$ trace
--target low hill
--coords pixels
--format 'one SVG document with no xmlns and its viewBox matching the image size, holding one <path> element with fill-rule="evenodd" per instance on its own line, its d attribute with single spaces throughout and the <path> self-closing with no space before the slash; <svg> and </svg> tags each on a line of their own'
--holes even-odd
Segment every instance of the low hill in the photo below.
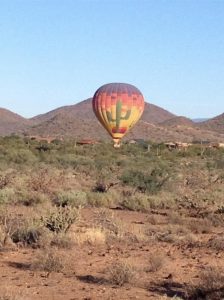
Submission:
<svg viewBox="0 0 224 300">
<path fill-rule="evenodd" d="M 222 115 L 216 116 L 216 117 L 200 123 L 200 124 L 197 125 L 202 129 L 210 130 L 222 133 L 224 133 L 224 113 L 220 114 Z"/>
<path fill-rule="evenodd" d="M 20 132 L 28 126 L 32 124 L 32 122 L 15 113 L 14 113 L 9 110 L 2 108 L 0 108 L 0 135 L 2 135 L 2 136 Z"/>
</svg>

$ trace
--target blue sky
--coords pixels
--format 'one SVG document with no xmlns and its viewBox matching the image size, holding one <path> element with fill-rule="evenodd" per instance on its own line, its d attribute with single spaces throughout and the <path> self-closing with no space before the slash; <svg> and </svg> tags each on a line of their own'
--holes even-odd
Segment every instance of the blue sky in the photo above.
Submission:
<svg viewBox="0 0 224 300">
<path fill-rule="evenodd" d="M 108 82 L 124 82 L 133 84 L 139 88 L 147 101 L 167 109 L 178 115 L 184 115 L 192 118 L 199 117 L 212 117 L 224 112 L 224 0 L 153 0 L 53 0 L 0 0 L 0 106 L 11 110 L 27 117 L 46 112 L 57 107 L 76 103 L 92 96 L 98 87 Z"/>
</svg>

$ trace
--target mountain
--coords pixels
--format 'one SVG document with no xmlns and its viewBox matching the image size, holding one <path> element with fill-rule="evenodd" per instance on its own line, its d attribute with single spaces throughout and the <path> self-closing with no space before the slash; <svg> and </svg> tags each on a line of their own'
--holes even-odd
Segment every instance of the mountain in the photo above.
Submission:
<svg viewBox="0 0 224 300">
<path fill-rule="evenodd" d="M 30 119 L 26 119 L 14 113 L 4 109 L 0 109 L 0 135 L 8 135 L 12 133 L 31 136 L 34 135 L 38 136 L 55 138 L 59 137 L 81 139 L 111 140 L 108 134 L 96 118 L 92 110 L 91 98 L 76 104 L 61 107 L 46 113 L 37 116 Z M 181 141 L 190 142 L 195 140 L 224 141 L 224 133 L 221 127 L 224 115 L 219 116 L 208 121 L 196 124 L 186 117 L 176 116 L 164 109 L 152 104 L 146 103 L 144 112 L 141 118 L 134 128 L 125 136 L 125 139 L 142 138 L 147 140 L 151 140 L 155 142 L 170 141 Z"/>
<path fill-rule="evenodd" d="M 71 116 L 72 117 L 77 117 L 85 119 L 95 119 L 95 117 L 94 113 L 92 109 L 92 98 L 89 98 L 85 100 L 73 105 L 63 106 L 51 111 L 44 114 L 38 115 L 30 119 L 34 124 L 38 124 L 47 121 L 51 119 L 59 114 L 66 114 Z"/>
<path fill-rule="evenodd" d="M 73 105 L 60 107 L 45 114 L 39 115 L 31 119 L 34 126 L 27 128 L 26 133 L 28 135 L 39 135 L 44 136 L 49 135 L 57 137 L 68 137 L 83 138 L 106 139 L 110 138 L 107 133 L 98 121 L 92 109 L 92 99 L 90 98 Z M 155 105 L 146 102 L 144 112 L 141 118 L 142 122 L 138 122 L 137 126 L 136 137 L 146 138 L 148 130 L 148 128 L 154 128 L 151 124 L 156 124 L 174 117 L 175 115 Z M 127 134 L 127 138 L 133 137 L 132 131 Z M 142 134 L 141 135 L 141 131 L 146 133 Z"/>
<path fill-rule="evenodd" d="M 54 116 L 50 119 L 29 128 L 25 134 L 39 136 L 45 136 L 69 138 L 72 137 L 78 139 L 86 139 L 105 140 L 109 141 L 110 137 L 106 131 L 96 119 L 81 119 L 77 117 L 71 117 L 70 113 L 61 112 Z M 192 127 L 190 126 L 177 126 L 171 127 L 158 124 L 154 124 L 141 120 L 126 134 L 124 140 L 139 138 L 156 142 L 171 141 L 183 141 L 188 142 L 206 140 L 213 141 L 215 142 L 224 140 L 224 135 L 210 131 Z"/>
<path fill-rule="evenodd" d="M 9 110 L 2 108 L 0 108 L 0 135 L 8 135 L 14 133 L 22 132 L 23 129 L 32 124 L 32 122 L 15 113 L 14 113 Z"/>
<path fill-rule="evenodd" d="M 220 115 L 216 116 L 216 117 L 200 123 L 200 124 L 197 125 L 202 129 L 210 130 L 215 131 L 220 133 L 224 133 L 224 113 L 223 113 Z"/>
<path fill-rule="evenodd" d="M 176 127 L 181 126 L 194 127 L 194 123 L 191 119 L 181 116 L 178 116 L 171 118 L 160 123 L 158 124 L 165 127 Z"/>
<path fill-rule="evenodd" d="M 154 124 L 157 124 L 163 122 L 172 118 L 176 116 L 175 115 L 168 111 L 160 107 L 153 104 L 150 104 L 146 102 L 143 114 L 141 118 L 141 120 Z"/>
<path fill-rule="evenodd" d="M 35 124 L 38 124 L 43 122 L 49 120 L 58 114 L 63 113 L 64 113 L 71 116 L 72 117 L 77 117 L 81 119 L 95 119 L 96 118 L 94 113 L 92 109 L 92 98 L 90 98 L 83 101 L 73 105 L 60 107 L 45 114 L 38 115 L 31 119 Z M 152 104 L 150 104 L 146 102 L 145 104 L 145 108 L 142 116 L 141 119 L 147 122 L 153 123 L 154 124 L 159 123 L 174 117 L 175 115 L 162 108 Z"/>
</svg>

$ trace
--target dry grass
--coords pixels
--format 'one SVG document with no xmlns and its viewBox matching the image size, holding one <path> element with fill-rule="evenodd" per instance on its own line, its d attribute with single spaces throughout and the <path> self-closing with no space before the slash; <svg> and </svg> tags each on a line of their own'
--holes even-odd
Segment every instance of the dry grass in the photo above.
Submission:
<svg viewBox="0 0 224 300">
<path fill-rule="evenodd" d="M 74 239 L 77 244 L 80 245 L 85 244 L 94 245 L 98 245 L 105 244 L 106 240 L 106 232 L 101 228 L 94 227 L 92 228 L 88 228 L 83 231 L 76 232 L 75 235 Z"/>
<path fill-rule="evenodd" d="M 210 240 L 208 244 L 209 246 L 218 251 L 223 251 L 224 249 L 224 239 L 223 235 L 219 235 L 221 236 L 215 236 L 211 239 Z"/>
<path fill-rule="evenodd" d="M 146 267 L 146 272 L 156 272 L 161 269 L 164 265 L 165 263 L 166 265 L 166 259 L 164 255 L 155 253 L 152 253 L 149 258 L 149 265 L 150 266 Z"/>
<path fill-rule="evenodd" d="M 74 240 L 72 240 L 70 236 L 69 236 L 65 233 L 61 232 L 63 233 L 55 234 L 53 234 L 53 236 L 50 242 L 50 246 L 54 246 L 55 247 L 65 249 L 70 249 L 72 248 L 74 244 Z"/>
<path fill-rule="evenodd" d="M 177 300 L 183 300 L 185 299 L 176 296 L 170 297 L 166 295 L 162 295 L 164 296 L 159 296 L 158 300 L 172 300 L 170 299 Z"/>
<path fill-rule="evenodd" d="M 62 272 L 64 269 L 66 265 L 66 260 L 65 262 L 64 256 L 54 251 L 50 250 L 46 250 L 42 252 L 41 252 L 31 265 L 31 269 L 40 271 L 53 272 Z"/>
<path fill-rule="evenodd" d="M 123 226 L 120 220 L 116 219 L 111 211 L 105 208 L 100 208 L 95 214 L 95 222 L 96 226 L 102 228 L 102 230 L 107 231 L 108 233 L 108 238 L 109 236 L 113 237 L 120 238 L 122 237 L 124 233 Z"/>
<path fill-rule="evenodd" d="M 24 293 L 20 292 L 17 288 L 16 291 L 12 290 L 12 288 L 6 287 L 7 288 L 2 288 L 0 291 L 0 300 L 28 300 L 28 297 L 25 296 Z"/>
<path fill-rule="evenodd" d="M 190 287 L 187 293 L 188 294 L 188 298 L 194 300 L 198 299 L 215 300 L 223 299 L 224 295 L 224 274 L 223 270 L 217 267 L 211 267 L 201 273 L 200 276 L 200 280 L 198 285 L 196 286 Z"/>
<path fill-rule="evenodd" d="M 122 286 L 126 283 L 130 283 L 135 277 L 136 276 L 136 272 L 133 266 L 126 262 L 122 261 L 118 261 L 111 265 L 107 270 L 107 272 L 109 276 L 109 282 L 112 284 L 119 285 L 117 286 Z"/>
<path fill-rule="evenodd" d="M 205 234 L 210 233 L 212 229 L 212 225 L 210 221 L 206 219 L 190 219 L 189 222 L 187 226 L 190 231 L 194 233 L 201 234 Z"/>
<path fill-rule="evenodd" d="M 168 218 L 168 223 L 174 224 L 181 225 L 185 222 L 184 221 L 183 217 L 178 214 L 178 213 L 174 211 L 170 211 L 168 214 L 167 220 Z"/>
</svg>

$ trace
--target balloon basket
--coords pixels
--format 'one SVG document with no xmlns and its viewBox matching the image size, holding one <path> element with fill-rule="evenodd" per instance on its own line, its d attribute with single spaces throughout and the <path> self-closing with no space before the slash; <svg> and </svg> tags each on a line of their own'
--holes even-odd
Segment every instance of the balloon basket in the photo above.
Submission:
<svg viewBox="0 0 224 300">
<path fill-rule="evenodd" d="M 114 148 L 118 149 L 116 148 L 120 148 L 121 144 L 120 145 L 120 141 L 121 140 L 117 139 L 112 140 L 114 141 L 114 146 L 113 144 Z"/>
</svg>

